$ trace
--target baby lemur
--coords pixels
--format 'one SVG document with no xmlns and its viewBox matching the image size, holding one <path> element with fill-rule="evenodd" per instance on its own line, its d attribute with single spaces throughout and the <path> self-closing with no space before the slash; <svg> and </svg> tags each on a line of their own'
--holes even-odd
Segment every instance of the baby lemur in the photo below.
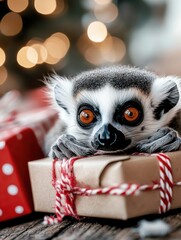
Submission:
<svg viewBox="0 0 181 240">
<path fill-rule="evenodd" d="M 148 71 L 126 66 L 110 66 L 80 73 L 71 79 L 61 77 L 55 74 L 48 80 L 48 84 L 54 104 L 60 113 L 60 119 L 47 136 L 46 147 L 46 151 L 50 150 L 49 155 L 54 158 L 68 158 L 79 155 L 84 156 L 98 152 L 128 152 L 133 151 L 151 153 L 163 151 L 164 152 L 178 150 L 181 145 L 181 139 L 179 135 L 181 100 L 181 79 L 173 76 L 164 77 L 160 77 L 155 74 Z"/>
</svg>

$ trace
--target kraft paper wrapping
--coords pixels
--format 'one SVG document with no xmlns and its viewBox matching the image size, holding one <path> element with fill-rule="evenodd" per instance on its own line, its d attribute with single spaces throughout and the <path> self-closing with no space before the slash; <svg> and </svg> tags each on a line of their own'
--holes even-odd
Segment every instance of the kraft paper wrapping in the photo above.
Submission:
<svg viewBox="0 0 181 240">
<path fill-rule="evenodd" d="M 74 173 L 77 182 L 77 186 L 84 187 L 88 186 L 94 188 L 113 186 L 123 183 L 150 184 L 154 182 L 159 182 L 159 166 L 157 158 L 153 156 L 128 156 L 103 155 L 84 158 L 74 162 Z M 76 196 L 75 202 L 78 215 L 83 216 L 109 218 L 126 220 L 126 219 L 147 214 L 158 213 L 160 201 L 160 194 L 159 190 L 154 190 L 150 191 L 146 191 L 142 192 L 138 195 L 130 196 L 113 196 L 109 195 L 89 196 Z M 29 162 L 29 168 L 32 187 L 35 211 L 48 212 L 54 212 L 55 200 L 55 191 L 51 184 L 52 174 L 52 159 L 44 159 L 36 161 Z M 175 183 L 181 181 L 181 151 L 176 151 L 178 152 L 168 153 L 168 154 L 171 159 L 171 163 L 173 171 L 173 179 Z M 171 209 L 181 207 L 181 186 L 174 186 L 173 191 L 173 197 Z M 58 161 L 56 168 L 57 177 L 59 177 L 60 165 Z"/>
</svg>

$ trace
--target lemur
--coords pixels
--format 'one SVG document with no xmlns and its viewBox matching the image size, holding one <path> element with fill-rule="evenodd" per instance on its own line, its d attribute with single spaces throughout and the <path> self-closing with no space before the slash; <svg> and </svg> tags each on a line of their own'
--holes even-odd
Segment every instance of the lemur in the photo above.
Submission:
<svg viewBox="0 0 181 240">
<path fill-rule="evenodd" d="M 47 136 L 46 149 L 50 149 L 49 156 L 53 158 L 69 158 L 73 156 L 84 156 L 98 152 L 107 153 L 114 153 L 121 152 L 125 153 L 133 151 L 150 153 L 159 152 L 167 152 L 177 150 L 181 147 L 181 142 L 179 125 L 181 125 L 180 119 L 181 99 L 181 79 L 173 76 L 161 77 L 149 71 L 133 67 L 123 66 L 111 66 L 83 72 L 70 79 L 53 74 L 50 78 L 48 84 L 53 101 L 60 114 L 60 119 Z"/>
</svg>

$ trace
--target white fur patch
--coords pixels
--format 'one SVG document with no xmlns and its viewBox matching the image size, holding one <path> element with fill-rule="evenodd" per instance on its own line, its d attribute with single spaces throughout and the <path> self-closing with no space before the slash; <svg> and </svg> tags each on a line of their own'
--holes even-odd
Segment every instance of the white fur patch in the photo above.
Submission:
<svg viewBox="0 0 181 240">
<path fill-rule="evenodd" d="M 158 126 L 162 127 L 168 125 L 168 124 L 173 118 L 180 109 L 181 111 L 181 79 L 177 77 L 171 76 L 166 76 L 168 77 L 158 78 L 156 79 L 153 84 L 151 91 L 151 97 L 153 100 L 153 105 L 156 106 L 163 100 L 167 98 L 169 90 L 170 89 L 175 86 L 176 83 L 179 94 L 179 99 L 177 104 L 165 114 L 162 117 L 158 122 Z"/>
<path fill-rule="evenodd" d="M 59 112 L 61 120 L 65 122 L 69 121 L 69 116 L 65 110 L 60 106 L 59 107 L 58 101 L 67 108 L 67 109 L 70 113 L 74 107 L 74 103 L 72 91 L 73 86 L 72 82 L 68 79 L 64 77 L 60 77 L 60 76 L 55 74 L 50 77 L 49 78 L 47 83 L 46 83 L 50 90 L 48 94 L 52 100 L 54 108 Z M 56 92 L 55 90 L 56 87 Z"/>
</svg>

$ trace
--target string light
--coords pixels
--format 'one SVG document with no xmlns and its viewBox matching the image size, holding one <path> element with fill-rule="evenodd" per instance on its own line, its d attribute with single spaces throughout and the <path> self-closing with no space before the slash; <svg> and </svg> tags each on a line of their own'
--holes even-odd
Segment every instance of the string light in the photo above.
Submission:
<svg viewBox="0 0 181 240">
<path fill-rule="evenodd" d="M 37 64 L 38 60 L 38 55 L 36 51 L 36 50 L 31 47 L 27 46 L 26 46 L 24 47 L 23 47 L 18 51 L 17 56 L 17 61 L 19 64 L 20 65 L 25 68 L 31 68 L 35 66 Z"/>
<path fill-rule="evenodd" d="M 6 59 L 6 56 L 4 51 L 1 47 L 0 49 L 0 65 L 1 67 L 4 63 Z"/>
<path fill-rule="evenodd" d="M 28 7 L 29 1 L 27 0 L 7 0 L 7 4 L 10 10 L 14 11 L 15 12 L 19 13 L 23 11 Z"/>
<path fill-rule="evenodd" d="M 46 1 L 40 0 L 35 0 L 34 2 L 34 6 L 37 12 L 41 13 L 39 14 L 47 15 L 52 14 L 56 9 L 57 5 L 56 0 L 44 0 Z"/>
<path fill-rule="evenodd" d="M 94 42 L 100 42 L 104 41 L 107 35 L 107 29 L 105 25 L 106 24 L 102 24 L 104 23 L 97 21 L 93 21 L 95 22 L 90 23 L 87 29 L 87 34 L 90 40 Z"/>
<path fill-rule="evenodd" d="M 16 35 L 22 30 L 23 22 L 21 16 L 19 14 L 12 12 L 7 13 L 2 19 L 1 22 L 1 31 L 4 35 L 8 36 L 12 36 Z"/>
<path fill-rule="evenodd" d="M 8 76 L 8 72 L 5 66 L 1 66 L 0 69 L 0 85 L 1 85 L 6 81 Z"/>
</svg>

